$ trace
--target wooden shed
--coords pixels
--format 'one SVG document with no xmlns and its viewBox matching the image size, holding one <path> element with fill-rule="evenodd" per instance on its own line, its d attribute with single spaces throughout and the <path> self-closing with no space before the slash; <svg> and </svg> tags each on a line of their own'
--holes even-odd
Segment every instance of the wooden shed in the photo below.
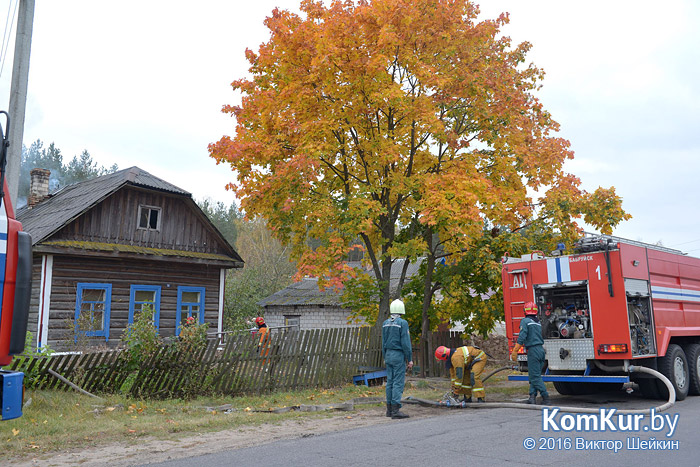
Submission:
<svg viewBox="0 0 700 467">
<path fill-rule="evenodd" d="M 38 347 L 46 345 L 58 350 L 66 348 L 80 337 L 112 347 L 118 345 L 127 326 L 142 307 L 149 305 L 154 311 L 154 321 L 162 337 L 177 336 L 182 322 L 191 316 L 201 323 L 209 323 L 209 329 L 222 331 L 225 273 L 227 269 L 243 267 L 243 261 L 192 199 L 191 194 L 137 167 L 131 168 L 69 186 L 48 197 L 48 183 L 42 193 L 42 179 L 48 180 L 48 171 L 32 170 L 32 187 L 28 206 L 19 210 L 17 216 L 32 237 L 34 256 L 29 328 Z"/>
<path fill-rule="evenodd" d="M 302 330 L 313 329 L 338 328 L 367 325 L 366 320 L 362 317 L 353 318 L 351 311 L 343 306 L 341 302 L 342 292 L 333 288 L 319 289 L 317 278 L 307 277 L 259 301 L 258 305 L 262 307 L 265 320 L 268 325 L 273 327 L 282 326 L 298 326 Z M 392 266 L 390 286 L 393 292 L 396 290 L 405 260 L 395 260 Z M 406 277 L 410 280 L 417 272 L 422 260 L 419 259 L 407 266 Z M 348 262 L 350 266 L 359 269 L 363 267 L 360 262 Z M 371 269 L 365 272 L 371 273 Z"/>
</svg>

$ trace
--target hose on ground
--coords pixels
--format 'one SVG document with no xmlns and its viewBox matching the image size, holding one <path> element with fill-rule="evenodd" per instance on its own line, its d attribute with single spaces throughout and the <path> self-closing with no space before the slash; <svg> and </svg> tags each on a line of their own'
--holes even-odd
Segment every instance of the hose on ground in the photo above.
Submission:
<svg viewBox="0 0 700 467">
<path fill-rule="evenodd" d="M 645 367 L 641 366 L 632 365 L 628 368 L 630 372 L 635 372 L 646 373 L 654 376 L 661 380 L 665 384 L 667 388 L 669 393 L 669 397 L 668 401 L 664 404 L 655 408 L 660 412 L 666 410 L 672 406 L 673 406 L 676 400 L 676 393 L 672 383 L 666 376 L 659 372 L 650 368 Z"/>
<path fill-rule="evenodd" d="M 448 404 L 444 402 L 421 399 L 410 396 L 402 400 L 403 403 L 420 405 L 430 407 L 458 409 L 464 408 L 475 409 L 498 408 L 510 408 L 530 410 L 540 410 L 549 406 L 534 404 L 529 404 L 502 402 L 494 402 L 474 403 Z M 667 402 L 654 408 L 658 412 L 664 411 L 674 405 L 676 398 L 675 390 L 670 380 L 660 372 L 643 366 L 630 365 L 627 371 L 632 372 L 646 373 L 654 376 L 662 381 L 668 389 L 669 394 L 669 398 Z M 589 408 L 560 406 L 556 406 L 560 411 L 572 413 L 591 413 L 596 414 L 600 413 L 600 408 Z M 632 409 L 616 410 L 617 414 L 638 414 L 639 410 Z M 496 370 L 483 379 L 484 380 L 496 373 L 513 367 L 504 367 Z M 608 371 L 623 371 L 622 367 L 618 368 L 609 367 L 605 368 L 600 368 Z"/>
<path fill-rule="evenodd" d="M 209 412 L 218 412 L 222 413 L 243 412 L 268 413 L 273 413 L 278 414 L 292 411 L 311 412 L 334 410 L 343 411 L 351 411 L 355 410 L 355 405 L 372 404 L 381 403 L 385 401 L 385 397 L 357 397 L 341 403 L 333 404 L 305 405 L 298 405 L 275 408 L 263 408 L 265 409 L 247 407 L 243 408 L 238 408 L 234 407 L 230 404 L 226 404 L 214 407 L 206 406 L 201 408 Z"/>
<path fill-rule="evenodd" d="M 650 368 L 637 365 L 629 365 L 628 371 L 633 372 L 646 373 L 656 377 L 662 381 L 666 386 L 669 393 L 669 398 L 666 403 L 656 408 L 657 411 L 663 411 L 668 409 L 675 403 L 676 397 L 675 389 L 670 381 L 666 376 L 659 372 Z M 604 371 L 611 372 L 625 372 L 624 367 L 612 367 L 604 364 L 598 361 L 594 361 L 597 367 Z"/>
<path fill-rule="evenodd" d="M 386 400 L 382 397 L 368 397 L 364 398 L 357 398 L 338 404 L 289 406 L 289 407 L 261 409 L 241 408 L 235 408 L 230 405 L 215 407 L 202 407 L 208 411 L 215 411 L 225 413 L 243 411 L 270 413 L 283 413 L 291 411 L 297 411 L 308 412 L 328 410 L 353 411 L 356 404 L 376 404 Z M 540 410 L 549 406 L 539 405 L 532 405 L 520 403 L 494 402 L 450 404 L 410 396 L 402 400 L 402 403 L 415 404 L 430 407 L 455 409 L 470 408 L 474 409 L 497 408 L 510 408 L 530 410 Z M 661 373 L 650 368 L 632 365 L 627 368 L 629 372 L 647 373 L 658 378 L 667 386 L 669 393 L 669 399 L 666 403 L 655 408 L 657 412 L 665 411 L 674 404 L 676 399 L 676 394 L 673 386 L 669 379 Z M 600 409 L 560 406 L 556 406 L 560 411 L 574 413 L 599 413 Z M 505 366 L 492 371 L 481 380 L 485 381 L 495 374 L 505 370 L 514 370 L 515 366 Z M 625 370 L 621 367 L 610 367 L 596 362 L 597 366 L 607 372 L 621 372 Z M 616 410 L 620 414 L 637 414 L 640 410 Z"/>
<path fill-rule="evenodd" d="M 485 381 L 495 374 L 501 371 L 508 370 L 512 370 L 516 369 L 516 367 L 512 365 L 508 366 L 505 366 L 497 369 L 493 371 L 488 374 L 483 378 L 482 377 L 482 382 Z"/>
</svg>

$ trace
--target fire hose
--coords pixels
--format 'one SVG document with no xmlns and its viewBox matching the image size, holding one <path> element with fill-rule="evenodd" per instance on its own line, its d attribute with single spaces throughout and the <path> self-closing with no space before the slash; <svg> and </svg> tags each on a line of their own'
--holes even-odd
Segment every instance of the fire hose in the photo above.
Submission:
<svg viewBox="0 0 700 467">
<path fill-rule="evenodd" d="M 329 410 L 352 411 L 355 405 L 362 404 L 376 404 L 386 400 L 382 397 L 363 397 L 354 399 L 338 404 L 312 405 L 304 405 L 275 408 L 256 409 L 252 408 L 235 408 L 228 404 L 217 407 L 202 407 L 208 411 L 227 413 L 242 411 L 268 413 L 282 413 L 293 411 L 311 412 Z M 438 408 L 461 409 L 510 408 L 532 410 L 540 410 L 547 406 L 534 404 L 534 405 L 510 402 L 494 402 L 476 403 L 435 401 L 408 396 L 400 402 Z M 645 367 L 633 365 L 628 366 L 626 370 L 622 367 L 610 367 L 596 362 L 597 366 L 604 371 L 611 372 L 623 371 L 645 373 L 652 375 L 664 382 L 669 392 L 669 398 L 667 402 L 655 408 L 657 412 L 665 411 L 675 403 L 676 397 L 675 389 L 669 379 L 658 371 Z M 600 409 L 562 406 L 555 406 L 562 411 L 573 413 L 589 413 L 598 414 Z M 489 372 L 481 381 L 485 381 L 497 373 L 507 370 L 515 370 L 515 366 L 505 366 Z M 628 410 L 616 410 L 620 414 L 638 414 L 639 410 L 626 409 Z"/>
<path fill-rule="evenodd" d="M 403 403 L 414 404 L 429 407 L 458 409 L 465 408 L 475 409 L 496 408 L 510 408 L 532 410 L 541 410 L 547 406 L 535 404 L 528 404 L 504 402 L 489 402 L 474 404 L 475 403 L 459 402 L 454 404 L 450 402 L 426 400 L 410 396 L 402 400 Z M 658 412 L 665 411 L 675 404 L 676 396 L 675 390 L 671 382 L 666 376 L 659 372 L 650 368 L 636 365 L 629 365 L 626 370 L 631 373 L 636 372 L 649 374 L 661 380 L 667 387 L 669 394 L 669 398 L 667 402 L 654 408 Z M 599 413 L 600 409 L 576 407 L 556 406 L 562 411 L 573 413 L 591 413 L 595 414 Z M 625 371 L 624 367 L 611 367 L 597 363 L 600 368 L 606 371 Z M 481 380 L 484 381 L 493 375 L 501 371 L 514 369 L 510 366 L 496 369 Z M 634 414 L 639 413 L 639 410 L 629 409 L 616 411 L 620 414 Z"/>
</svg>

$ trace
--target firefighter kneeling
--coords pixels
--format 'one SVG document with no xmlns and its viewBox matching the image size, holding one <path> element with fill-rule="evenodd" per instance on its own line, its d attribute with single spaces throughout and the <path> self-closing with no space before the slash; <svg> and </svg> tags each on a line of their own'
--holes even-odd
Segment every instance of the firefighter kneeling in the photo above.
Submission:
<svg viewBox="0 0 700 467">
<path fill-rule="evenodd" d="M 451 380 L 453 393 L 458 395 L 463 394 L 463 401 L 468 403 L 472 401 L 472 392 L 477 398 L 477 402 L 484 402 L 485 392 L 481 376 L 487 361 L 487 356 L 482 350 L 476 347 L 468 346 L 464 346 L 454 349 L 448 348 L 444 346 L 439 346 L 435 352 L 435 357 L 446 362 L 446 368 L 449 369 Z M 464 372 L 459 380 L 456 369 L 461 368 Z M 472 374 L 473 373 L 474 382 L 472 386 Z"/>
</svg>

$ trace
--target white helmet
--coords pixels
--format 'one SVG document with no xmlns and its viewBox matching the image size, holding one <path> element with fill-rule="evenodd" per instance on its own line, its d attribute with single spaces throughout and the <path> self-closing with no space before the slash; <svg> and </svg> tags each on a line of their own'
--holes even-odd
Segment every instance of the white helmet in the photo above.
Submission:
<svg viewBox="0 0 700 467">
<path fill-rule="evenodd" d="M 390 314 L 401 314 L 401 315 L 405 314 L 405 308 L 404 304 L 401 300 L 397 299 L 390 304 Z"/>
</svg>

